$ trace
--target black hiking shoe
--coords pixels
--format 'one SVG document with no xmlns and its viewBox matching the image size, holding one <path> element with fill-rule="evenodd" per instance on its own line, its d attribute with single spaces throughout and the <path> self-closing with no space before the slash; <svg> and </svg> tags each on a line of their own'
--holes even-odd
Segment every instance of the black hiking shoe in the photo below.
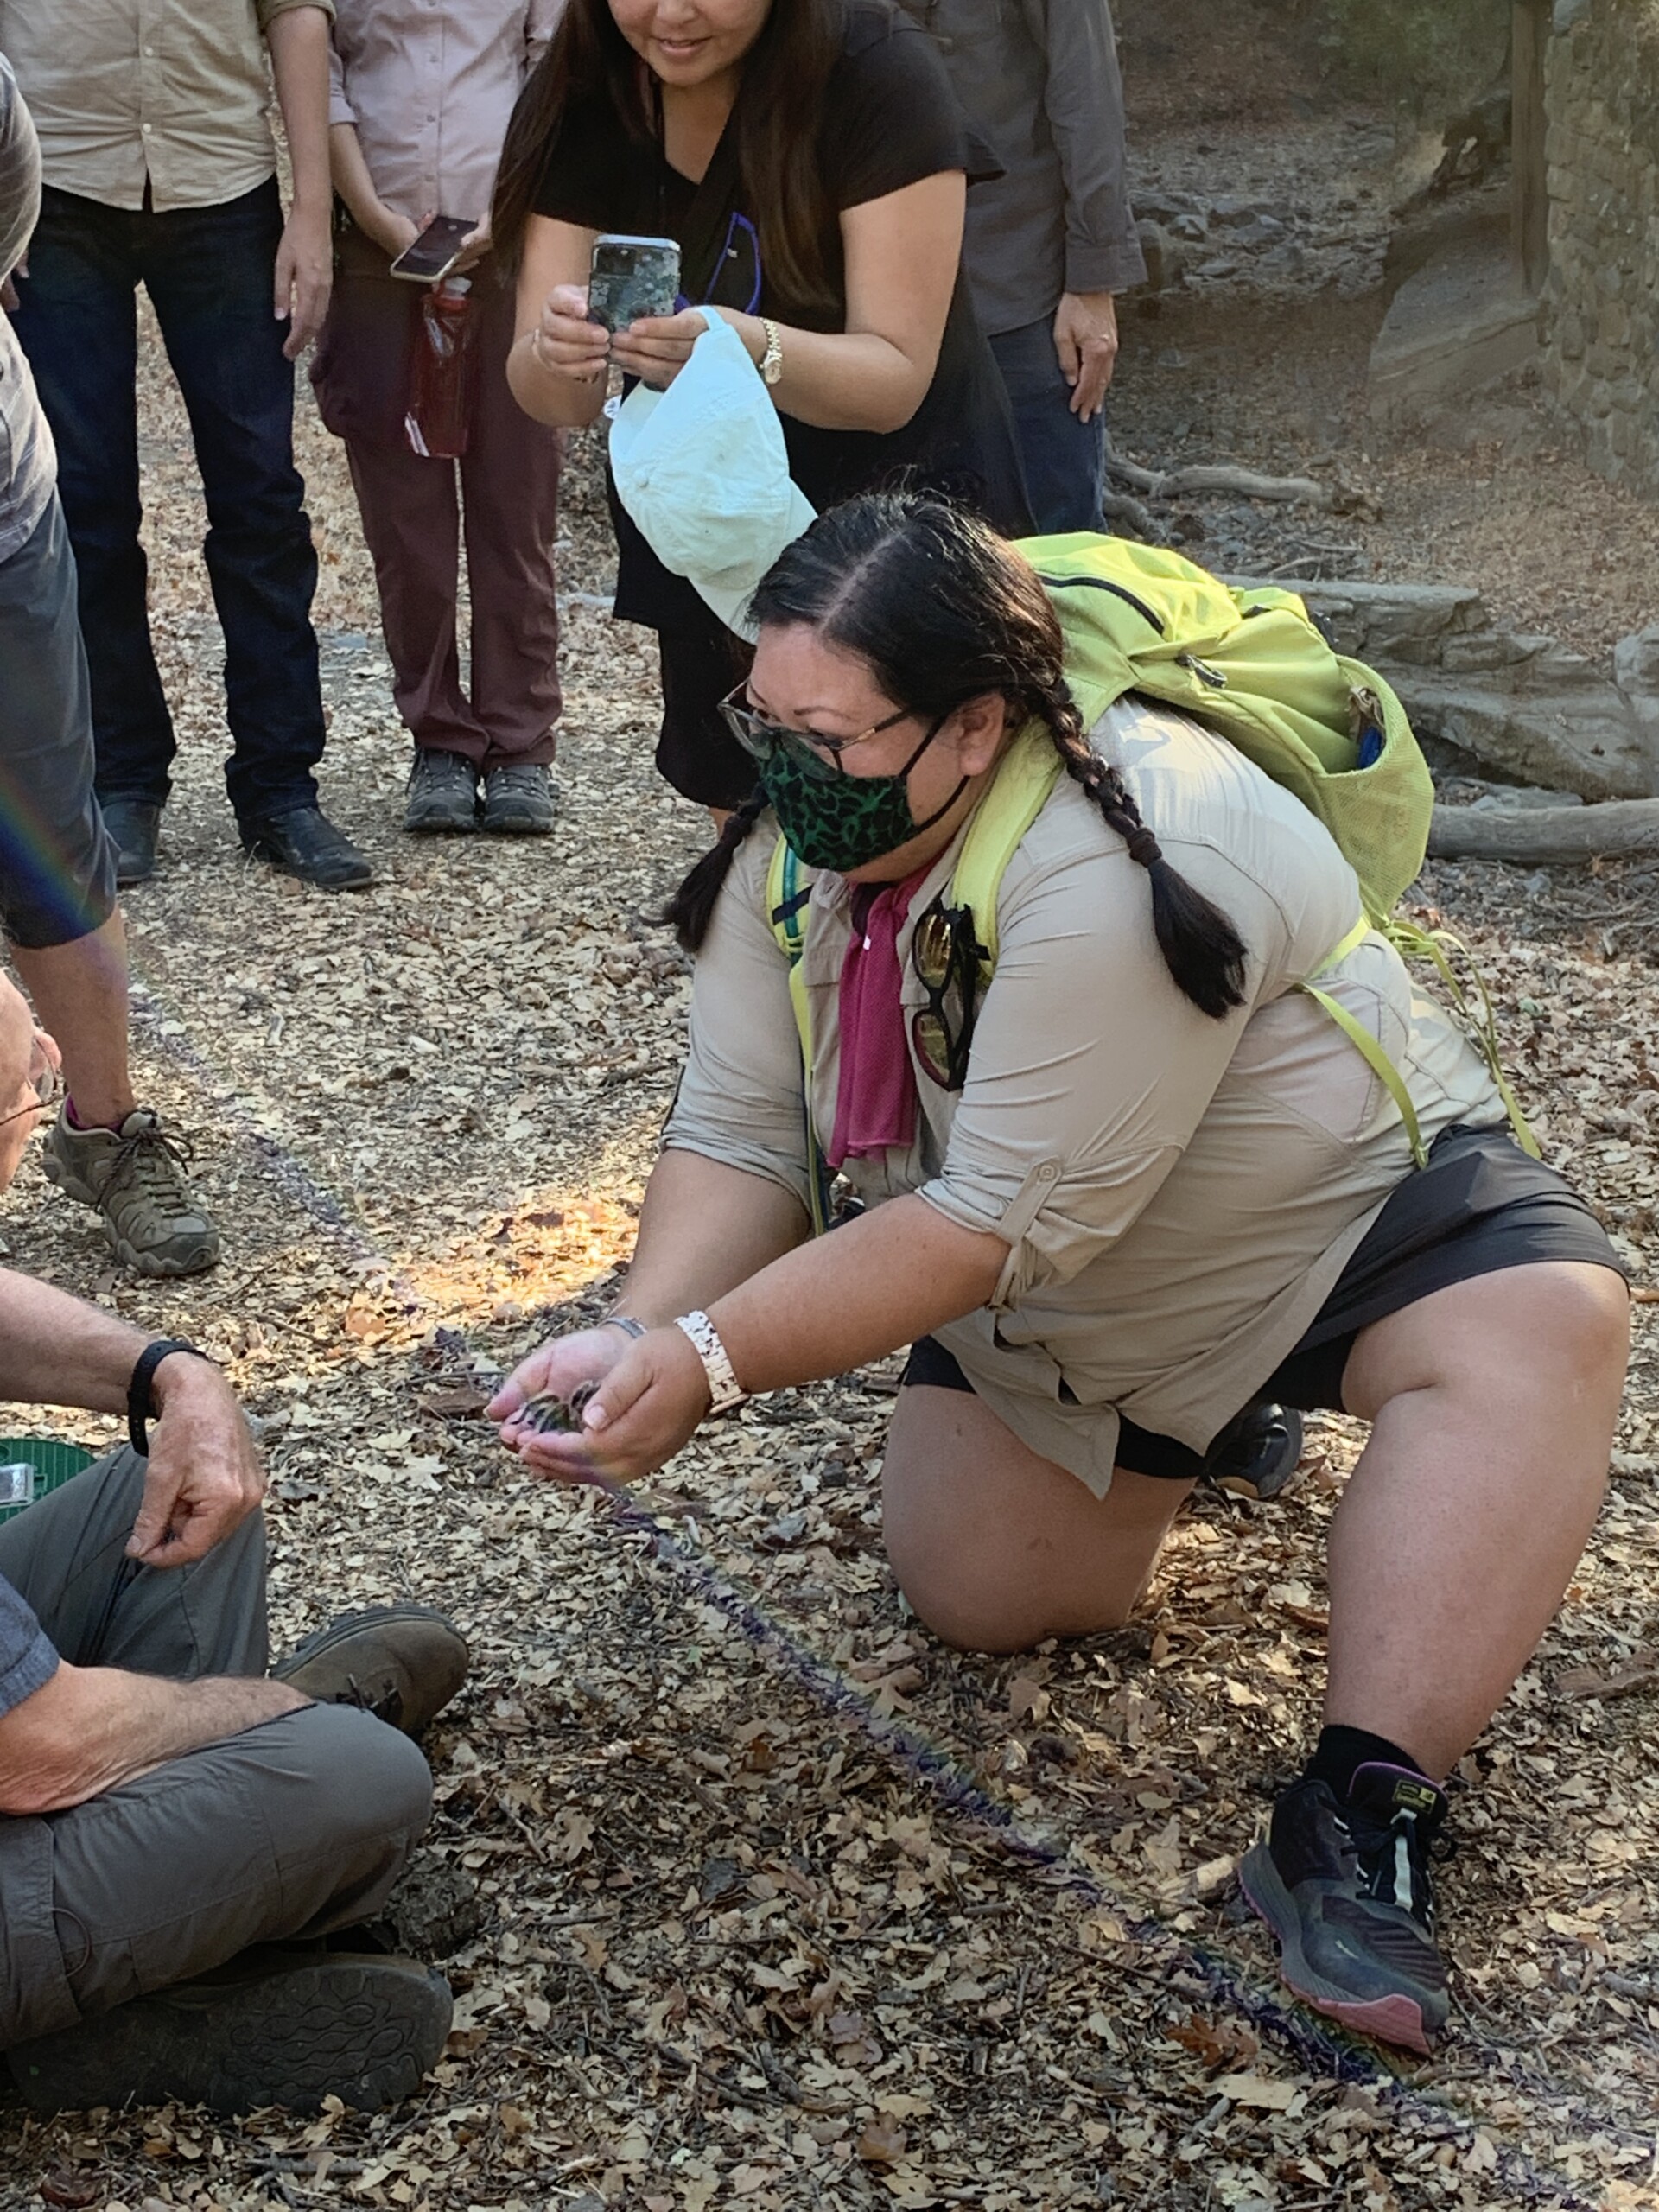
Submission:
<svg viewBox="0 0 1659 2212">
<path fill-rule="evenodd" d="M 558 811 L 559 794 L 546 765 L 516 763 L 489 768 L 485 777 L 482 826 L 487 833 L 508 836 L 538 836 L 551 833 Z"/>
<path fill-rule="evenodd" d="M 1412 1770 L 1376 1764 L 1360 1767 L 1341 1806 L 1326 1783 L 1304 1778 L 1283 1792 L 1274 1806 L 1268 1843 L 1255 1846 L 1240 1865 L 1240 1883 L 1247 1901 L 1280 1940 L 1281 1978 L 1308 2005 L 1354 2030 L 1427 2055 L 1430 2036 L 1445 2025 L 1450 2010 L 1446 1966 L 1434 1940 L 1434 1906 L 1427 1852 L 1445 1818 L 1447 1800 L 1433 1783 Z"/>
<path fill-rule="evenodd" d="M 454 1697 L 465 1680 L 471 1655 L 463 1636 L 441 1612 L 412 1603 L 350 1612 L 308 1636 L 270 1670 L 272 1678 L 284 1681 L 317 1701 L 353 1704 L 410 1736 L 416 1736 Z"/>
<path fill-rule="evenodd" d="M 1214 1439 L 1205 1459 L 1202 1475 L 1217 1488 L 1262 1503 L 1279 1497 L 1292 1484 L 1300 1459 L 1304 1439 L 1304 1426 L 1300 1411 L 1274 1403 L 1260 1402 L 1246 1408 Z"/>
<path fill-rule="evenodd" d="M 99 803 L 104 823 L 117 849 L 117 888 L 130 888 L 148 880 L 156 868 L 162 805 L 131 798 L 116 797 Z"/>
<path fill-rule="evenodd" d="M 3 2058 L 24 2103 L 39 2113 L 181 2101 L 228 2116 L 272 2105 L 309 2113 L 332 2094 L 357 2111 L 374 2111 L 414 2094 L 445 2047 L 453 2009 L 449 1986 L 438 1972 L 407 1957 L 273 1944 L 251 1948 L 205 1977 L 139 1998 L 73 2027 L 9 2049 Z"/>
<path fill-rule="evenodd" d="M 243 825 L 243 846 L 251 856 L 270 862 L 280 870 L 327 891 L 365 888 L 372 881 L 373 871 L 368 858 L 315 805 L 307 805 L 257 823 Z"/>
<path fill-rule="evenodd" d="M 429 747 L 416 747 L 410 774 L 403 828 L 406 833 L 426 835 L 474 831 L 477 822 L 477 773 L 472 760 L 454 752 Z"/>
</svg>

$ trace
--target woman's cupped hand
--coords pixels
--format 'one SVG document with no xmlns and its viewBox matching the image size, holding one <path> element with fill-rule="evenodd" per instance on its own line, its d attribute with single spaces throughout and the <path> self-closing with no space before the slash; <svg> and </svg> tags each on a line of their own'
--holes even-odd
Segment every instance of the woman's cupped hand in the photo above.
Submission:
<svg viewBox="0 0 1659 2212">
<path fill-rule="evenodd" d="M 608 1484 L 631 1481 L 652 1473 L 675 1454 L 692 1435 L 708 1408 L 710 1392 L 700 1357 L 683 1332 L 671 1325 L 634 1340 L 604 1327 L 553 1340 L 521 1361 L 486 1409 L 486 1416 L 499 1426 L 502 1442 L 540 1477 L 569 1483 Z M 520 1417 L 527 1399 L 548 1394 L 568 1399 L 585 1382 L 597 1385 L 583 1408 L 580 1431 L 543 1433 L 525 1426 Z"/>
</svg>

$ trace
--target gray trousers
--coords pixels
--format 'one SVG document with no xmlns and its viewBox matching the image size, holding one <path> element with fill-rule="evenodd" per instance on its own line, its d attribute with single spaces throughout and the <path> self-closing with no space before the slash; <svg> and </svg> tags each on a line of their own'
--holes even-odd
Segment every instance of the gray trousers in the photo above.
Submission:
<svg viewBox="0 0 1659 2212">
<path fill-rule="evenodd" d="M 257 1942 L 320 1936 L 373 1915 L 397 1878 L 429 1817 L 431 1778 L 419 1749 L 393 1729 L 355 1708 L 320 1705 L 283 1715 L 184 1756 L 70 1810 L 41 1817 L 0 1816 L 0 2050 L 63 2028 L 129 1999 L 204 1973 Z M 24 1596 L 64 1660 L 183 1679 L 206 1675 L 263 1675 L 267 1664 L 264 1530 L 257 1513 L 203 1560 L 181 1569 L 122 1568 L 142 1490 L 145 1464 L 124 1447 L 0 1528 L 0 1573 Z"/>
</svg>

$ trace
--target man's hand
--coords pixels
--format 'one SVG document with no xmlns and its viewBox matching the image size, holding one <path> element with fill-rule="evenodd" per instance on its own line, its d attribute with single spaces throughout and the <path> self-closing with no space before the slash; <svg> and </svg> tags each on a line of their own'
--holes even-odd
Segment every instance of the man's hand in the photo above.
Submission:
<svg viewBox="0 0 1659 2212">
<path fill-rule="evenodd" d="M 1114 296 L 1109 293 L 1066 293 L 1061 296 L 1053 326 L 1053 339 L 1059 367 L 1071 390 L 1071 411 L 1087 423 L 1099 412 L 1113 375 L 1120 346 Z"/>
<path fill-rule="evenodd" d="M 9 273 L 0 274 L 0 309 L 10 313 L 16 311 L 21 303 L 14 278 L 19 276 L 28 277 L 28 260 L 26 253 Z"/>
<path fill-rule="evenodd" d="M 291 326 L 283 348 L 285 358 L 293 361 L 320 331 L 327 311 L 333 283 L 333 246 L 328 212 L 315 213 L 296 204 L 289 214 L 276 257 L 274 273 L 274 311 L 278 320 L 287 319 Z"/>
<path fill-rule="evenodd" d="M 174 1353 L 162 1362 L 156 1372 L 152 1392 L 162 1410 L 152 1426 L 146 1488 L 127 1549 L 128 1556 L 155 1567 L 179 1567 L 202 1557 L 232 1533 L 259 1503 L 264 1491 L 264 1476 L 251 1433 L 231 1389 L 216 1366 L 188 1353 Z"/>
</svg>

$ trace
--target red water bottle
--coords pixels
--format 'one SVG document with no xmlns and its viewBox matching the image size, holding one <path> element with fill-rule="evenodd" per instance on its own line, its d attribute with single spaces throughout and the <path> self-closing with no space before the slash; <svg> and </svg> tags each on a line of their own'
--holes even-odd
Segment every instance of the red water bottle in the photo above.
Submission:
<svg viewBox="0 0 1659 2212">
<path fill-rule="evenodd" d="M 405 432 L 411 450 L 423 457 L 459 459 L 467 452 L 471 379 L 473 324 L 469 280 L 450 276 L 424 292 L 414 328 Z"/>
</svg>

